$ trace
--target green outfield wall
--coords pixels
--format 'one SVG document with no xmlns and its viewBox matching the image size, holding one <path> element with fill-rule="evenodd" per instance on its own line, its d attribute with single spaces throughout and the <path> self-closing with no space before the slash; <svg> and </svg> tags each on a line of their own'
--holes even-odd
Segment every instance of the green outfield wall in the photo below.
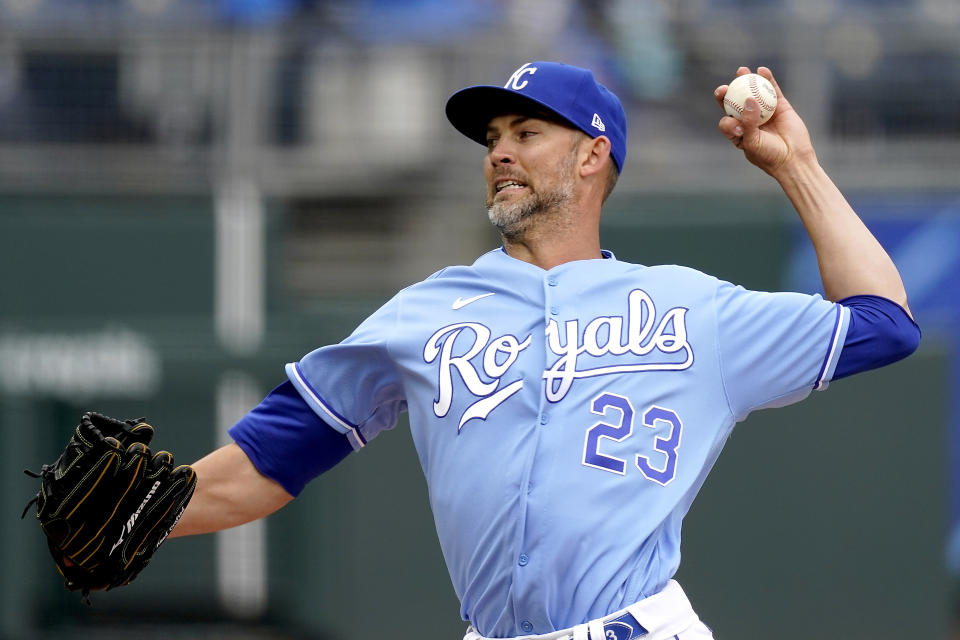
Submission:
<svg viewBox="0 0 960 640">
<path fill-rule="evenodd" d="M 267 521 L 267 607 L 250 621 L 224 608 L 217 597 L 216 540 L 211 536 L 169 541 L 146 572 L 131 587 L 95 596 L 90 608 L 62 588 L 34 521 L 17 519 L 37 484 L 20 472 L 54 458 L 84 409 L 126 417 L 145 414 L 158 428 L 157 444 L 174 452 L 180 462 L 192 461 L 216 445 L 215 395 L 224 371 L 243 372 L 264 394 L 283 377 L 283 366 L 313 347 L 340 339 L 390 294 L 380 290 L 306 301 L 287 296 L 282 277 L 284 205 L 268 206 L 266 330 L 260 348 L 246 355 L 232 354 L 218 343 L 213 324 L 213 207 L 208 198 L 23 197 L 0 197 L 0 437 L 6 454 L 0 508 L 7 522 L 0 530 L 0 550 L 6 570 L 0 574 L 0 638 L 107 637 L 134 629 L 134 637 L 162 637 L 172 620 L 182 622 L 176 637 L 231 637 L 424 640 L 461 638 L 463 627 L 427 505 L 426 489 L 405 423 L 306 488 L 302 496 Z M 949 586 L 943 558 L 947 526 L 947 354 L 940 337 L 928 334 L 918 354 L 889 368 L 837 382 L 796 407 L 757 412 L 737 428 L 684 524 L 684 555 L 679 577 L 704 620 L 724 639 L 903 638 L 946 639 L 950 622 Z M 612 201 L 605 229 L 606 243 L 620 258 L 647 264 L 680 262 L 759 290 L 781 287 L 793 222 L 780 198 L 757 197 L 749 210 L 718 208 L 719 197 L 666 195 L 637 202 Z"/>
</svg>

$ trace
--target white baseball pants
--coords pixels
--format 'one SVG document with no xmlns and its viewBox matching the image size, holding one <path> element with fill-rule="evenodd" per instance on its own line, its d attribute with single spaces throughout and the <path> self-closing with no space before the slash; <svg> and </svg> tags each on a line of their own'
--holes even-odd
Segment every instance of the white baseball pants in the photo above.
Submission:
<svg viewBox="0 0 960 640">
<path fill-rule="evenodd" d="M 701 640 L 713 640 L 712 632 L 698 617 L 677 581 L 671 580 L 661 592 L 601 618 L 566 629 L 546 634 L 516 637 L 512 640 L 607 640 L 611 638 L 618 640 Z M 629 613 L 647 632 L 642 635 L 625 635 L 624 626 L 611 622 Z M 493 640 L 480 635 L 471 625 L 467 630 L 463 640 Z"/>
</svg>

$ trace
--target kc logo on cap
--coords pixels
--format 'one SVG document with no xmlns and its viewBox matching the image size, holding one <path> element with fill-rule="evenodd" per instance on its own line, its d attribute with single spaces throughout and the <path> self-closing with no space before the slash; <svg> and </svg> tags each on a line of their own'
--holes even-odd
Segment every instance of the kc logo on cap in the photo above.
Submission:
<svg viewBox="0 0 960 640">
<path fill-rule="evenodd" d="M 559 120 L 593 137 L 606 136 L 610 142 L 612 158 L 618 171 L 622 171 L 626 153 L 626 116 L 622 105 L 616 95 L 598 82 L 590 70 L 557 62 L 537 61 L 526 63 L 514 71 L 503 86 L 481 85 L 465 88 L 452 95 L 446 104 L 446 116 L 458 131 L 481 144 L 486 145 L 487 126 L 494 117 L 513 113 L 526 114 L 547 111 L 557 116 Z"/>
<path fill-rule="evenodd" d="M 504 86 L 504 88 L 513 89 L 519 91 L 526 87 L 528 83 L 527 80 L 520 81 L 525 74 L 534 75 L 538 68 L 530 66 L 534 63 L 526 63 L 515 71 Z"/>
</svg>

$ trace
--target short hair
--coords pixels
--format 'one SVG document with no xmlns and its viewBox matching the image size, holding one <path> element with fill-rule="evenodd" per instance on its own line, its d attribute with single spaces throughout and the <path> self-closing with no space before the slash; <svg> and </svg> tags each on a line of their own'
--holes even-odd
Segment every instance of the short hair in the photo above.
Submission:
<svg viewBox="0 0 960 640">
<path fill-rule="evenodd" d="M 617 183 L 620 174 L 616 167 L 616 165 L 611 156 L 609 159 L 609 165 L 607 168 L 607 178 L 603 195 L 602 202 L 605 202 L 615 187 Z"/>
<path fill-rule="evenodd" d="M 608 162 L 606 180 L 602 197 L 602 202 L 605 202 L 615 187 L 619 178 L 619 172 L 612 155 L 609 155 Z M 574 143 L 571 149 L 575 150 L 583 139 L 594 139 L 584 132 L 574 128 L 575 135 L 573 137 Z"/>
</svg>

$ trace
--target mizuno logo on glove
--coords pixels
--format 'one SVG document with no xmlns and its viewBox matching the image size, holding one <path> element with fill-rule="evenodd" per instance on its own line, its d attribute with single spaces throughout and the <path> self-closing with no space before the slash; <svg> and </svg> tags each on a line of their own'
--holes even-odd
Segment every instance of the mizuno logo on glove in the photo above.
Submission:
<svg viewBox="0 0 960 640">
<path fill-rule="evenodd" d="M 151 499 L 161 483 L 158 481 L 154 483 L 144 499 L 137 509 L 130 517 L 121 529 L 120 536 L 116 543 L 112 547 L 107 555 L 112 555 L 116 548 L 124 541 L 124 537 L 132 530 L 137 518 L 145 506 Z"/>
</svg>

